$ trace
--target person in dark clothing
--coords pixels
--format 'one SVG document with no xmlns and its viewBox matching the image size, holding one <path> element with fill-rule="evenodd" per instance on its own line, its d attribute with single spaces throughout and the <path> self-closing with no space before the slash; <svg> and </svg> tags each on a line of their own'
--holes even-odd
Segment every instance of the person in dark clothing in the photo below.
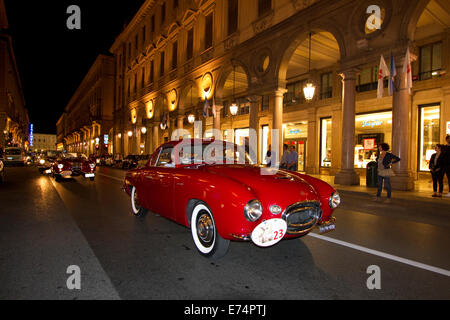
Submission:
<svg viewBox="0 0 450 320">
<path fill-rule="evenodd" d="M 444 173 L 447 177 L 449 187 L 449 191 L 447 195 L 445 195 L 446 198 L 450 198 L 450 135 L 447 135 L 446 138 L 447 145 L 443 145 L 442 147 L 443 159 L 443 171 Z"/>
<path fill-rule="evenodd" d="M 436 153 L 431 156 L 429 164 L 429 168 L 432 176 L 433 182 L 433 197 L 442 197 L 443 187 L 443 180 L 445 172 L 445 160 L 443 150 L 443 145 L 438 144 L 435 148 Z M 437 188 L 439 184 L 439 193 L 437 193 Z"/>
<path fill-rule="evenodd" d="M 391 203 L 391 185 L 390 178 L 395 175 L 392 169 L 391 165 L 396 163 L 400 161 L 400 158 L 393 154 L 389 152 L 390 147 L 387 143 L 383 143 L 378 146 L 379 152 L 377 159 L 378 167 L 378 190 L 376 198 L 373 200 L 378 202 L 381 201 L 381 195 L 383 188 L 383 181 L 387 190 L 387 199 L 384 203 Z"/>
</svg>

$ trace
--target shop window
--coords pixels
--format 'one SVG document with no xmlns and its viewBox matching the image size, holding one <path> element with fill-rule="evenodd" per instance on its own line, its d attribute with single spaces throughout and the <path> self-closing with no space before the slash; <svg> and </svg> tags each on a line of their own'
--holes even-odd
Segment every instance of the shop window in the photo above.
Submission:
<svg viewBox="0 0 450 320">
<path fill-rule="evenodd" d="M 420 48 L 420 66 L 419 79 L 422 80 L 430 79 L 435 77 L 439 77 L 441 75 L 442 67 L 442 42 L 438 42 L 433 44 L 427 45 Z"/>
<path fill-rule="evenodd" d="M 320 166 L 323 167 L 331 167 L 332 157 L 332 122 L 331 118 L 325 118 L 321 120 L 321 136 L 320 159 Z"/>
<path fill-rule="evenodd" d="M 432 106 L 424 106 L 419 108 L 419 171 L 429 171 L 429 163 L 431 155 L 435 153 L 434 147 L 440 143 L 440 105 L 434 105 Z"/>
<path fill-rule="evenodd" d="M 377 146 L 382 143 L 386 143 L 391 145 L 392 137 L 392 111 L 385 111 L 385 112 L 357 115 L 355 118 L 355 133 L 356 137 L 355 154 L 355 161 L 354 159 L 355 168 L 366 168 L 368 163 L 376 160 L 377 152 Z"/>
<path fill-rule="evenodd" d="M 326 73 L 321 75 L 321 86 L 320 91 L 321 89 L 320 95 L 320 99 L 328 99 L 332 97 L 333 79 L 333 73 L 329 72 L 331 73 Z"/>
</svg>

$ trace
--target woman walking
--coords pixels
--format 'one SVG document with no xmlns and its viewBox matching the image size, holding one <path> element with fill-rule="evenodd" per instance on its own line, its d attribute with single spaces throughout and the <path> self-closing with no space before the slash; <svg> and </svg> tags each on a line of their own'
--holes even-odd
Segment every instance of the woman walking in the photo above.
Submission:
<svg viewBox="0 0 450 320">
<path fill-rule="evenodd" d="M 443 189 L 443 182 L 445 171 L 445 166 L 443 150 L 443 145 L 438 144 L 435 148 L 436 153 L 432 155 L 429 164 L 429 168 L 432 176 L 433 182 L 433 193 L 432 197 L 442 197 Z M 437 193 L 437 188 L 439 184 L 439 193 Z"/>
<path fill-rule="evenodd" d="M 383 143 L 378 146 L 379 154 L 377 158 L 378 168 L 378 190 L 376 198 L 373 200 L 378 202 L 381 201 L 381 195 L 383 188 L 383 181 L 387 192 L 387 199 L 384 203 L 391 203 L 391 185 L 390 178 L 395 175 L 391 167 L 393 163 L 394 164 L 400 161 L 400 158 L 393 154 L 389 152 L 390 147 L 387 143 Z"/>
</svg>

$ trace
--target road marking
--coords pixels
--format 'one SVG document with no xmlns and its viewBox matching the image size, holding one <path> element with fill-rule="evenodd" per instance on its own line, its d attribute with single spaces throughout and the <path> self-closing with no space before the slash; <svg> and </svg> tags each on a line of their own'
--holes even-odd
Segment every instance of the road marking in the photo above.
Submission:
<svg viewBox="0 0 450 320">
<path fill-rule="evenodd" d="M 119 178 L 112 176 L 101 173 L 97 173 L 97 175 L 105 177 L 118 181 L 123 182 L 124 180 L 124 178 Z"/>
<path fill-rule="evenodd" d="M 418 262 L 403 258 L 375 250 L 367 248 L 357 245 L 339 240 L 324 236 L 313 233 L 310 233 L 309 236 L 322 240 L 334 243 L 343 246 L 347 247 L 370 254 L 401 263 L 405 264 L 432 272 L 440 274 L 445 276 L 450 277 L 450 271 L 440 268 L 428 265 Z"/>
</svg>

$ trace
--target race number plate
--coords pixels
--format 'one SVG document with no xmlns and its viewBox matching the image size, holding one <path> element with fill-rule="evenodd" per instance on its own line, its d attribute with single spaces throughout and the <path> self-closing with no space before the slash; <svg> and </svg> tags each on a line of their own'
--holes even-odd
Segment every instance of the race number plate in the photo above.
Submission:
<svg viewBox="0 0 450 320">
<path fill-rule="evenodd" d="M 65 171 L 61 173 L 61 176 L 64 177 L 68 177 L 72 175 L 72 172 L 70 171 Z"/>
<path fill-rule="evenodd" d="M 85 174 L 85 178 L 91 178 L 95 177 L 95 174 L 91 173 L 89 174 Z"/>
<path fill-rule="evenodd" d="M 286 233 L 287 225 L 285 221 L 281 219 L 271 219 L 263 222 L 256 227 L 253 231 L 251 237 L 252 241 L 258 246 L 263 247 L 269 247 L 274 245 L 283 239 Z"/>
</svg>

